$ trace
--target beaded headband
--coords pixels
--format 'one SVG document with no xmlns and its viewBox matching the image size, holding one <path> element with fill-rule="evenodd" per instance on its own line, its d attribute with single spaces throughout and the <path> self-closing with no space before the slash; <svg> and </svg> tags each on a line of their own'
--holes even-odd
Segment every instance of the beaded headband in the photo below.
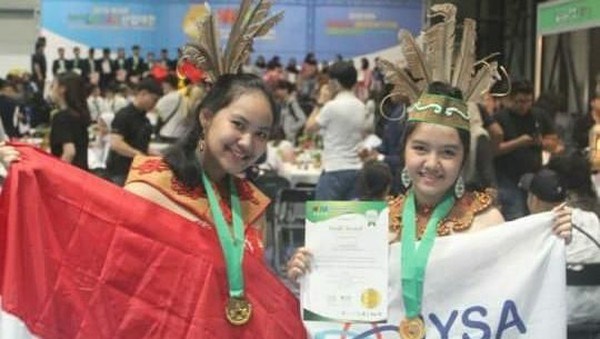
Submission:
<svg viewBox="0 0 600 339">
<path fill-rule="evenodd" d="M 408 108 L 408 121 L 413 121 L 426 122 L 438 124 L 465 130 L 469 131 L 470 123 L 469 125 L 470 116 L 465 102 L 461 100 L 447 96 L 424 93 L 418 100 L 418 101 Z"/>
</svg>

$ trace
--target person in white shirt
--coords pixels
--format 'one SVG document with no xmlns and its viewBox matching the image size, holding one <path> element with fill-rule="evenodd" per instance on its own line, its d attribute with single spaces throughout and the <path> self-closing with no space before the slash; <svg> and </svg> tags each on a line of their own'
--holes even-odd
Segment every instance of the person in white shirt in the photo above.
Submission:
<svg viewBox="0 0 600 339">
<path fill-rule="evenodd" d="M 91 171 L 101 176 L 104 175 L 104 171 L 106 168 L 106 162 L 110 148 L 110 128 L 112 121 L 114 118 L 114 113 L 110 112 L 104 112 L 98 117 L 97 124 L 94 129 L 94 140 L 90 142 L 90 146 L 88 149 L 88 166 Z"/>
<path fill-rule="evenodd" d="M 109 111 L 115 114 L 123 108 L 129 105 L 130 101 L 126 97 L 128 90 L 127 86 L 123 84 L 119 85 L 115 83 L 112 83 L 106 88 L 105 93 L 105 100 Z"/>
<path fill-rule="evenodd" d="M 332 65 L 329 69 L 329 84 L 321 89 L 320 97 L 306 124 L 305 131 L 309 133 L 320 132 L 323 138 L 323 147 L 322 160 L 324 171 L 320 177 L 316 189 L 316 200 L 352 200 L 357 198 L 356 181 L 362 162 L 358 155 L 359 147 L 368 126 L 367 111 L 364 103 L 357 98 L 352 90 L 357 80 L 357 71 L 351 62 L 341 61 Z M 333 100 L 328 101 L 332 96 Z"/>
<path fill-rule="evenodd" d="M 184 96 L 177 90 L 178 80 L 174 74 L 169 74 L 163 82 L 163 86 L 164 96 L 160 98 L 155 109 L 159 117 L 159 127 L 158 134 L 161 140 L 167 142 L 175 142 L 184 132 L 186 127 L 185 120 L 187 116 L 187 105 Z"/>
<path fill-rule="evenodd" d="M 105 100 L 101 95 L 100 89 L 98 85 L 92 85 L 91 88 L 90 94 L 87 99 L 87 104 L 90 115 L 92 121 L 97 121 L 100 115 L 105 112 L 109 111 L 109 108 Z"/>
</svg>

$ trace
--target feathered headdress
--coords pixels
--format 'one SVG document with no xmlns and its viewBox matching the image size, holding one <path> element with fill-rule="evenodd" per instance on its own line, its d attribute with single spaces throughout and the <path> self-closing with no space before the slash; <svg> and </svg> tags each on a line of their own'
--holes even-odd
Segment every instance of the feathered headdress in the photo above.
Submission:
<svg viewBox="0 0 600 339">
<path fill-rule="evenodd" d="M 198 35 L 183 47 L 182 56 L 179 61 L 178 70 L 185 75 L 187 69 L 192 66 L 203 71 L 206 75 L 207 80 L 213 82 L 221 75 L 226 74 L 237 73 L 239 69 L 250 53 L 253 41 L 257 37 L 266 35 L 272 27 L 283 18 L 283 11 L 271 16 L 269 12 L 273 2 L 266 0 L 259 0 L 253 5 L 254 0 L 242 0 L 235 21 L 232 26 L 227 42 L 223 50 L 220 45 L 219 32 L 216 20 L 210 10 L 209 5 L 204 3 L 209 14 L 205 16 L 197 23 Z"/>
<path fill-rule="evenodd" d="M 402 43 L 402 51 L 406 60 L 406 67 L 401 67 L 389 61 L 380 59 L 378 64 L 385 76 L 386 81 L 394 85 L 393 92 L 407 96 L 413 104 L 409 109 L 409 120 L 434 122 L 469 130 L 469 116 L 465 102 L 475 100 L 484 93 L 500 78 L 497 62 L 486 62 L 487 58 L 477 61 L 475 59 L 476 23 L 473 19 L 464 19 L 460 50 L 455 51 L 456 7 L 452 4 L 438 4 L 431 7 L 430 18 L 440 17 L 441 21 L 429 27 L 422 33 L 422 49 L 414 38 L 407 30 L 401 30 L 398 35 Z M 451 85 L 461 90 L 463 94 L 464 102 L 443 96 L 427 94 L 423 94 L 428 85 L 435 81 L 440 81 Z"/>
</svg>

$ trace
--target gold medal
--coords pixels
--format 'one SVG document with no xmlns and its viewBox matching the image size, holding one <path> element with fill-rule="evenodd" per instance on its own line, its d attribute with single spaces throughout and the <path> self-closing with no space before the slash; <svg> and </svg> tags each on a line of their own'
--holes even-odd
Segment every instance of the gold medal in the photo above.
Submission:
<svg viewBox="0 0 600 339">
<path fill-rule="evenodd" d="M 372 288 L 367 288 L 369 289 L 364 290 L 361 295 L 361 303 L 363 307 L 368 309 L 372 309 L 376 307 L 380 304 L 381 300 L 381 296 L 379 292 L 376 290 Z"/>
<path fill-rule="evenodd" d="M 237 326 L 246 324 L 249 320 L 251 316 L 252 312 L 252 307 L 249 301 L 243 297 L 231 297 L 228 301 L 225 309 L 226 317 L 230 323 Z"/>
<path fill-rule="evenodd" d="M 423 319 L 419 316 L 412 318 L 408 319 L 408 318 L 403 319 L 400 323 L 399 330 L 400 337 L 403 339 L 421 339 L 425 338 L 425 325 Z"/>
</svg>

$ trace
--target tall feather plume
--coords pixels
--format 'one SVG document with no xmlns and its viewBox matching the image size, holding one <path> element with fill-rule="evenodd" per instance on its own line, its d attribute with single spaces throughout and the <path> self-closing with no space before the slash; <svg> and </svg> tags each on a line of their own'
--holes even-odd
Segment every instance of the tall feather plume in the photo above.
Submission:
<svg viewBox="0 0 600 339">
<path fill-rule="evenodd" d="M 214 80 L 222 73 L 223 67 L 219 45 L 219 33 L 213 16 L 210 12 L 210 8 L 206 3 L 205 5 L 209 14 L 195 24 L 199 33 L 192 43 L 187 43 L 182 52 L 182 60 L 188 60 L 207 73 L 209 79 Z"/>
<path fill-rule="evenodd" d="M 236 73 L 241 65 L 249 54 L 254 39 L 265 34 L 283 18 L 283 11 L 269 18 L 269 11 L 272 5 L 271 1 L 260 0 L 253 6 L 253 0 L 242 0 L 236 19 L 229 34 L 229 38 L 223 52 L 220 47 L 218 27 L 215 19 L 211 12 L 204 20 L 198 22 L 199 37 L 192 43 L 185 46 L 183 53 L 183 59 L 187 59 L 206 72 L 213 81 L 220 75 L 228 73 Z"/>
<path fill-rule="evenodd" d="M 224 55 L 230 55 L 232 51 L 235 47 L 238 42 L 239 44 L 237 37 L 241 36 L 242 25 L 244 24 L 245 16 L 252 3 L 252 0 L 242 0 L 239 10 L 238 10 L 236 19 L 234 23 L 230 32 L 230 39 L 228 39 L 225 49 Z M 227 70 L 230 66 L 228 62 L 225 62 L 225 67 Z"/>
<path fill-rule="evenodd" d="M 253 12 L 252 17 L 252 21 L 254 22 L 258 22 L 264 20 L 267 16 L 269 12 L 272 5 L 271 1 L 266 0 L 264 1 L 260 1 L 254 9 Z"/>
<path fill-rule="evenodd" d="M 442 21 L 434 25 L 425 31 L 425 40 L 428 63 L 431 69 L 432 77 L 432 81 L 442 81 L 447 83 L 451 82 L 452 62 L 454 55 L 454 40 L 456 21 L 456 7 L 452 4 L 438 4 L 431 7 L 432 14 L 428 16 L 432 18 L 442 16 Z"/>
<path fill-rule="evenodd" d="M 423 81 L 426 83 L 430 83 L 431 81 L 426 59 L 424 54 L 420 47 L 417 44 L 411 33 L 406 30 L 400 30 L 399 36 L 402 42 L 402 51 L 406 60 L 408 69 L 413 77 Z"/>
<path fill-rule="evenodd" d="M 434 81 L 443 81 L 462 90 L 465 101 L 476 100 L 496 82 L 500 79 L 497 62 L 487 62 L 494 54 L 475 63 L 476 21 L 465 18 L 460 49 L 460 53 L 455 55 L 454 50 L 456 19 L 456 7 L 451 4 L 441 4 L 432 6 L 430 18 L 441 17 L 442 21 L 435 24 L 425 30 L 423 34 L 423 47 L 419 48 L 415 40 L 409 32 L 401 30 L 398 36 L 402 42 L 402 50 L 407 63 L 406 70 L 388 61 L 380 59 L 378 64 L 384 73 L 387 82 L 395 85 L 394 90 L 402 93 L 408 96 L 412 102 L 415 102 L 428 84 Z"/>
<path fill-rule="evenodd" d="M 228 41 L 228 46 L 232 46 L 227 52 L 229 67 L 235 58 L 234 56 L 243 55 L 245 50 L 251 47 L 253 37 L 248 34 L 248 27 L 255 17 L 260 8 L 266 5 L 260 2 L 252 7 L 253 0 L 247 0 L 240 5 L 240 10 L 238 11 L 234 25 L 237 29 L 232 29 Z"/>
<path fill-rule="evenodd" d="M 278 23 L 283 19 L 283 12 L 280 12 L 275 15 L 261 21 L 256 24 L 249 27 L 247 35 L 244 38 L 244 42 L 241 49 L 236 53 L 238 54 L 233 53 L 229 56 L 232 70 L 237 70 L 240 65 L 242 64 L 251 48 L 253 40 L 258 37 L 264 36 Z"/>
<path fill-rule="evenodd" d="M 475 62 L 475 51 L 476 29 L 476 22 L 471 19 L 465 19 L 464 22 L 461 43 L 460 54 L 454 64 L 453 70 L 452 85 L 458 88 L 464 93 L 469 89 L 469 85 L 473 71 L 473 67 Z"/>
<path fill-rule="evenodd" d="M 215 62 L 214 65 L 218 74 L 223 74 L 223 61 L 221 56 L 219 30 L 218 26 L 215 19 L 213 15 L 209 15 L 203 24 L 203 32 L 206 32 L 200 36 L 205 38 L 205 42 L 209 49 L 214 55 Z"/>
<path fill-rule="evenodd" d="M 399 92 L 407 96 L 411 102 L 415 102 L 418 98 L 421 92 L 421 90 L 415 82 L 411 79 L 406 70 L 399 67 L 388 61 L 383 59 L 378 59 L 378 65 L 381 69 L 385 77 L 386 81 L 395 85 L 394 92 Z"/>
<path fill-rule="evenodd" d="M 470 82 L 469 89 L 463 93 L 464 99 L 466 101 L 478 101 L 479 97 L 489 89 L 500 77 L 498 70 L 498 63 L 495 61 L 490 63 L 485 62 L 481 62 L 483 66 L 477 71 L 475 75 Z"/>
</svg>

